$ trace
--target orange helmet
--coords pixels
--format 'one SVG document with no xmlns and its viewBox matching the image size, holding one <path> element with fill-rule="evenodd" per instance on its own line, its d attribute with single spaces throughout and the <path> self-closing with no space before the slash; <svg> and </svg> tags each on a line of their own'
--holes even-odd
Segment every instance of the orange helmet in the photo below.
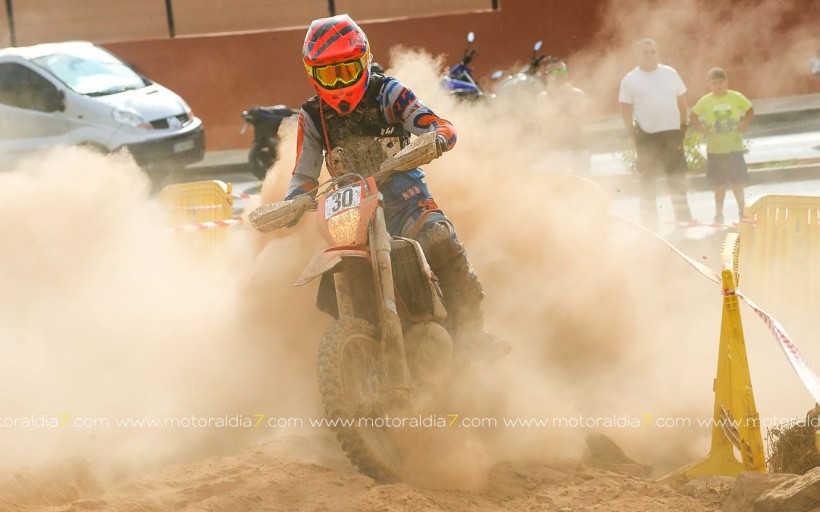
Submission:
<svg viewBox="0 0 820 512">
<path fill-rule="evenodd" d="M 303 47 L 302 56 L 306 70 L 321 99 L 342 115 L 348 114 L 358 105 L 366 90 L 370 75 L 370 63 L 371 57 L 368 40 L 361 28 L 346 14 L 314 20 L 308 29 Z"/>
</svg>

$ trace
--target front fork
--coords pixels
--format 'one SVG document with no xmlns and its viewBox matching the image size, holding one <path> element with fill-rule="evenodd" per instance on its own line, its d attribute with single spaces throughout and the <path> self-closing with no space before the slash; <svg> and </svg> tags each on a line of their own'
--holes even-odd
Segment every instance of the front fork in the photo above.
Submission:
<svg viewBox="0 0 820 512">
<path fill-rule="evenodd" d="M 378 315 L 381 322 L 381 356 L 387 392 L 391 403 L 398 406 L 410 400 L 410 374 L 407 361 L 401 323 L 397 310 L 392 269 L 390 239 L 386 226 L 383 208 L 380 204 L 375 213 L 375 217 L 369 228 L 370 246 L 375 282 L 376 304 L 380 305 Z M 355 316 L 349 279 L 343 271 L 333 274 L 340 316 Z"/>
</svg>

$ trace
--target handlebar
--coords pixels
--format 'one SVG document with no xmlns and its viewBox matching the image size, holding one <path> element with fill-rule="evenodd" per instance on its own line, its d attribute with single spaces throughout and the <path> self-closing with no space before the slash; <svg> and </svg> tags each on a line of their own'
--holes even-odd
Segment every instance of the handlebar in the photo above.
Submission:
<svg viewBox="0 0 820 512">
<path fill-rule="evenodd" d="M 417 137 L 407 146 L 381 164 L 379 172 L 376 177 L 380 179 L 384 179 L 394 173 L 410 170 L 414 168 L 428 163 L 440 156 L 438 152 L 436 141 L 436 131 L 431 131 L 423 134 Z"/>
</svg>

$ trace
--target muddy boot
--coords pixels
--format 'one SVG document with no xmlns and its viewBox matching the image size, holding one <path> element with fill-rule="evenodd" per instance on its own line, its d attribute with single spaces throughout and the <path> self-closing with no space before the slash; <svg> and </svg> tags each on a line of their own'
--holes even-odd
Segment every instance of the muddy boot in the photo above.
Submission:
<svg viewBox="0 0 820 512">
<path fill-rule="evenodd" d="M 511 345 L 485 329 L 482 308 L 483 290 L 465 254 L 438 271 L 438 277 L 448 314 L 447 327 L 453 338 L 455 357 L 469 360 L 490 363 L 501 359 L 511 351 Z"/>
<path fill-rule="evenodd" d="M 433 272 L 438 278 L 448 316 L 445 326 L 453 339 L 454 356 L 458 358 L 487 361 L 496 361 L 511 351 L 510 344 L 485 331 L 481 304 L 483 297 L 483 290 L 473 270 L 462 245 L 456 236 L 453 225 L 442 215 L 427 223 L 417 237 Z"/>
</svg>

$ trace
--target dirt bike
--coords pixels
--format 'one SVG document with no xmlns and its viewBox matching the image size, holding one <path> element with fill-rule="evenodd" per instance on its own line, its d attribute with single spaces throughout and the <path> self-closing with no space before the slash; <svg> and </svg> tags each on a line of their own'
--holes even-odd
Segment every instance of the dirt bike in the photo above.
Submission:
<svg viewBox="0 0 820 512">
<path fill-rule="evenodd" d="M 306 193 L 291 200 L 260 206 L 250 214 L 250 221 L 257 230 L 264 232 L 295 225 L 307 211 L 316 210 L 318 228 L 330 246 L 313 257 L 296 284 L 300 286 L 320 277 L 317 304 L 320 310 L 333 316 L 335 320 L 321 338 L 318 353 L 318 370 L 321 398 L 329 421 L 342 420 L 333 427 L 344 451 L 362 473 L 382 481 L 396 478 L 411 447 L 403 445 L 397 430 L 378 423 L 388 416 L 415 415 L 419 395 L 428 392 L 447 371 L 452 360 L 453 343 L 442 323 L 447 315 L 440 291 L 420 246 L 415 240 L 391 236 L 387 230 L 379 182 L 394 172 L 411 169 L 437 158 L 434 132 L 420 137 L 382 164 L 378 176 L 364 177 L 355 173 L 342 174 L 320 185 L 315 199 Z"/>
<path fill-rule="evenodd" d="M 539 53 L 543 45 L 542 41 L 538 40 L 533 46 L 533 52 L 529 63 L 517 72 L 506 76 L 503 71 L 499 70 L 492 73 L 491 78 L 495 80 L 500 80 L 494 89 L 497 95 L 503 94 L 516 88 L 523 87 L 533 89 L 533 92 L 540 92 L 540 89 L 544 87 L 545 83 L 542 74 L 542 66 L 550 56 Z"/>
<path fill-rule="evenodd" d="M 277 159 L 279 138 L 278 131 L 283 120 L 299 112 L 282 105 L 276 105 L 267 107 L 256 106 L 242 112 L 242 117 L 245 122 L 239 134 L 244 134 L 249 124 L 254 127 L 254 141 L 249 153 L 248 162 L 252 173 L 260 180 L 264 180 L 267 172 Z"/>
</svg>

